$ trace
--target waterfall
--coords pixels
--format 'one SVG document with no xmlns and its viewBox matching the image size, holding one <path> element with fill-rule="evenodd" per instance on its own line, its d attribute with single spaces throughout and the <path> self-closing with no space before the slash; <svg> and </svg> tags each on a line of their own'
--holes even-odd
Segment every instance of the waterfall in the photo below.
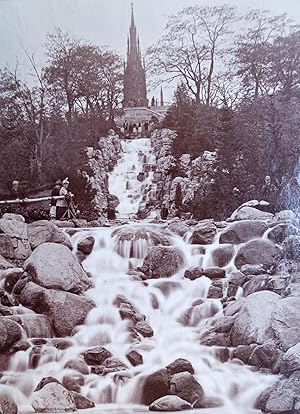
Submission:
<svg viewBox="0 0 300 414">
<path fill-rule="evenodd" d="M 219 246 L 218 234 L 211 246 L 190 245 L 188 240 L 172 233 L 162 225 L 140 221 L 123 226 L 79 230 L 70 237 L 75 255 L 78 243 L 91 235 L 95 241 L 92 252 L 82 262 L 83 267 L 91 276 L 94 285 L 85 294 L 95 301 L 96 307 L 91 310 L 84 324 L 78 327 L 74 335 L 63 339 L 67 346 L 58 347 L 53 337 L 40 342 L 29 337 L 30 348 L 16 352 L 12 358 L 9 367 L 0 380 L 0 384 L 5 384 L 5 392 L 13 394 L 20 405 L 28 412 L 33 391 L 43 377 L 52 376 L 63 382 L 64 375 L 79 375 L 67 366 L 68 361 L 77 359 L 91 347 L 104 346 L 126 369 L 103 374 L 91 371 L 83 376 L 80 392 L 97 404 L 103 404 L 94 413 L 105 412 L 116 413 L 147 412 L 148 408 L 140 406 L 143 384 L 146 376 L 166 366 L 178 358 L 186 358 L 195 369 L 195 378 L 201 385 L 206 396 L 223 400 L 223 407 L 200 411 L 213 414 L 239 414 L 251 412 L 256 398 L 267 386 L 274 382 L 274 377 L 261 374 L 234 360 L 221 361 L 218 355 L 219 347 L 201 345 L 201 335 L 208 330 L 212 320 L 222 315 L 223 307 L 220 299 L 207 299 L 211 281 L 205 276 L 192 280 L 184 277 L 184 270 L 190 266 L 213 265 L 212 251 Z M 138 181 L 138 175 L 144 172 L 145 164 L 154 163 L 149 140 L 123 141 L 124 155 L 109 178 L 110 192 L 120 197 L 119 216 L 128 216 L 136 213 L 152 179 L 152 172 L 148 173 L 144 181 Z M 176 246 L 184 256 L 184 267 L 172 276 L 155 279 L 141 280 L 135 272 L 129 270 L 139 268 L 150 249 L 157 244 Z M 145 337 L 133 332 L 131 319 L 123 318 L 118 303 L 121 298 L 133 308 L 142 322 L 145 318 L 153 331 L 153 336 Z M 132 350 L 137 351 L 143 358 L 142 364 L 133 367 L 126 356 Z M 234 266 L 230 261 L 227 271 Z M 187 311 L 190 316 L 186 319 Z"/>
<path fill-rule="evenodd" d="M 119 160 L 117 165 L 109 177 L 109 187 L 110 193 L 117 196 L 120 202 L 117 209 L 118 217 L 130 218 L 137 213 L 141 202 L 145 204 L 152 192 L 154 191 L 152 182 L 153 178 L 153 166 L 155 163 L 155 156 L 152 154 L 150 138 L 141 138 L 132 140 L 122 140 L 123 155 Z"/>
</svg>

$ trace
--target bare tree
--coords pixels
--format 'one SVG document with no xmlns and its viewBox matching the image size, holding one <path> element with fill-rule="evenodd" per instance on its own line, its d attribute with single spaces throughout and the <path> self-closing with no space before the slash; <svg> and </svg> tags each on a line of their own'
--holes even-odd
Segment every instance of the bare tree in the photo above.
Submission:
<svg viewBox="0 0 300 414">
<path fill-rule="evenodd" d="M 221 6 L 209 7 L 196 6 L 185 8 L 176 15 L 171 17 L 165 29 L 162 37 L 158 43 L 149 48 L 148 52 L 149 68 L 152 75 L 156 76 L 162 81 L 167 81 L 171 82 L 176 79 L 183 80 L 197 102 L 201 102 L 210 105 L 213 99 L 213 85 L 216 68 L 218 61 L 221 57 L 225 46 L 224 40 L 229 33 L 230 26 L 236 19 L 235 9 L 226 5 Z"/>
</svg>

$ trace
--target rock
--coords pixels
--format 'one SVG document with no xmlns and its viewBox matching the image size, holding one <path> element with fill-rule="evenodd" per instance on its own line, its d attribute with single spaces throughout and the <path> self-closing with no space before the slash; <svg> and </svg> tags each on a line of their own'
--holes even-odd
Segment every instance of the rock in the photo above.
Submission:
<svg viewBox="0 0 300 414">
<path fill-rule="evenodd" d="M 204 220 L 197 225 L 194 229 L 189 241 L 192 244 L 205 244 L 203 245 L 211 244 L 216 234 L 217 229 L 215 224 L 213 220 L 207 219 L 209 220 Z"/>
<path fill-rule="evenodd" d="M 203 345 L 210 346 L 227 347 L 231 346 L 231 342 L 230 337 L 225 333 L 220 332 L 216 333 L 214 330 L 206 333 L 201 337 L 201 344 Z"/>
<path fill-rule="evenodd" d="M 247 363 L 252 366 L 254 366 L 260 368 L 264 368 L 271 369 L 277 358 L 279 351 L 277 351 L 276 344 L 272 341 L 269 342 L 261 345 L 259 345 L 254 347 L 253 351 L 249 357 Z"/>
<path fill-rule="evenodd" d="M 71 393 L 67 390 L 60 384 L 51 382 L 47 384 L 40 390 L 33 393 L 32 406 L 36 412 L 59 413 L 75 411 L 76 407 L 74 400 Z"/>
<path fill-rule="evenodd" d="M 263 265 L 256 265 L 250 264 L 246 264 L 240 267 L 242 268 L 240 269 L 243 274 L 247 276 L 260 275 L 266 273 L 268 273 L 266 269 L 265 269 Z"/>
<path fill-rule="evenodd" d="M 232 327 L 234 323 L 234 319 L 236 318 L 229 316 L 224 316 L 226 317 L 221 317 L 217 319 L 213 327 L 215 332 L 220 333 L 225 333 L 229 332 Z"/>
<path fill-rule="evenodd" d="M 169 380 L 169 374 L 167 369 L 162 369 L 151 374 L 146 377 L 142 386 L 141 399 L 141 403 L 145 405 L 149 405 L 159 398 L 170 394 L 169 387 L 168 388 Z"/>
<path fill-rule="evenodd" d="M 25 223 L 25 219 L 22 215 L 18 214 L 10 213 L 5 213 L 2 217 L 2 219 L 7 220 L 14 220 L 19 221 L 23 223 Z"/>
<path fill-rule="evenodd" d="M 236 255 L 235 262 L 236 267 L 239 269 L 244 265 L 247 264 L 262 265 L 267 267 L 265 268 L 270 268 L 275 267 L 278 263 L 280 259 L 280 253 L 279 248 L 275 246 L 272 242 L 265 240 L 253 240 L 248 242 L 244 245 L 240 247 Z"/>
<path fill-rule="evenodd" d="M 106 349 L 107 348 L 97 346 L 99 347 L 97 347 L 91 348 L 84 352 L 83 355 L 85 362 L 89 365 L 102 365 L 106 359 L 112 357 L 112 356 L 111 352 Z"/>
<path fill-rule="evenodd" d="M 179 271 L 183 267 L 184 263 L 184 258 L 183 254 L 179 249 L 175 247 L 170 247 L 159 246 L 151 248 L 144 260 L 141 270 L 146 276 L 148 278 L 155 278 L 168 277 L 173 275 Z"/>
<path fill-rule="evenodd" d="M 201 386 L 195 379 L 191 373 L 187 372 L 182 372 L 172 375 L 170 379 L 170 390 L 172 394 L 176 395 L 192 404 L 196 401 L 202 398 L 205 395 Z"/>
<path fill-rule="evenodd" d="M 95 407 L 95 403 L 86 397 L 85 397 L 78 393 L 73 391 L 71 391 L 70 394 L 71 394 L 73 398 L 77 409 L 87 409 Z"/>
<path fill-rule="evenodd" d="M 6 219 L 4 215 L 0 220 L 0 232 L 1 232 L 7 235 L 12 238 L 24 239 L 28 240 L 27 225 L 25 222 L 18 220 L 14 219 L 16 218 Z"/>
<path fill-rule="evenodd" d="M 223 246 L 219 247 L 214 250 L 213 249 L 212 255 L 213 261 L 215 266 L 220 267 L 224 267 L 232 260 L 234 253 L 234 247 L 231 245 L 226 245 L 228 246 Z"/>
<path fill-rule="evenodd" d="M 231 335 L 232 345 L 237 346 L 241 344 L 246 345 L 253 343 L 262 344 L 270 340 L 275 339 L 274 331 L 271 327 L 272 316 L 273 312 L 279 304 L 281 297 L 273 292 L 265 291 L 257 292 L 250 295 L 241 301 L 241 307 L 236 317 L 232 328 Z"/>
<path fill-rule="evenodd" d="M 278 381 L 275 385 L 271 390 L 271 394 L 267 400 L 265 411 L 277 414 L 278 413 L 293 413 L 298 414 L 300 407 L 297 408 L 297 402 L 299 405 L 299 392 L 300 372 L 297 371 L 292 374 L 290 378 L 284 381 Z"/>
<path fill-rule="evenodd" d="M 6 396 L 3 400 L 0 395 L 0 410 L 2 410 L 2 413 L 5 414 L 18 414 L 18 408 L 15 402 L 15 401 L 10 398 L 6 398 Z"/>
<path fill-rule="evenodd" d="M 70 250 L 66 246 L 56 243 L 44 243 L 36 248 L 25 263 L 25 268 L 34 281 L 41 286 L 50 289 L 57 289 L 77 293 L 84 291 L 90 286 L 89 278 Z"/>
<path fill-rule="evenodd" d="M 82 359 L 78 358 L 79 359 L 74 359 L 67 361 L 64 367 L 64 368 L 68 368 L 78 372 L 84 375 L 88 375 L 89 373 L 89 368 L 88 366 Z"/>
<path fill-rule="evenodd" d="M 232 223 L 226 228 L 221 233 L 219 242 L 222 244 L 225 243 L 234 244 L 238 244 L 246 242 L 253 239 L 262 237 L 268 228 L 265 222 L 260 220 L 244 220 L 244 221 Z"/>
<path fill-rule="evenodd" d="M 24 273 L 24 269 L 22 268 L 9 268 L 5 270 L 4 270 L 1 272 L 2 276 L 5 280 L 4 285 L 4 289 L 9 293 L 11 293 L 13 289 L 13 288 L 17 282 L 22 276 Z"/>
<path fill-rule="evenodd" d="M 0 256 L 0 270 L 5 270 L 10 268 L 14 268 L 14 265 L 9 262 L 1 255 Z"/>
<path fill-rule="evenodd" d="M 175 395 L 168 395 L 160 398 L 154 401 L 149 407 L 149 411 L 167 412 L 172 411 L 180 411 L 184 410 L 191 409 L 193 408 L 191 404 L 179 397 Z"/>
<path fill-rule="evenodd" d="M 283 351 L 286 351 L 290 348 L 297 344 L 300 340 L 300 297 L 288 297 L 280 300 L 278 304 L 274 310 L 272 314 L 271 325 L 274 331 L 276 337 L 280 342 Z M 264 310 L 265 313 L 265 307 Z"/>
<path fill-rule="evenodd" d="M 0 254 L 5 258 L 9 258 L 13 259 L 14 257 L 14 250 L 11 238 L 8 235 L 4 234 L 0 234 Z"/>
<path fill-rule="evenodd" d="M 209 278 L 209 279 L 224 278 L 225 276 L 225 270 L 221 268 L 217 267 L 209 267 L 203 269 L 203 276 L 205 276 Z"/>
<path fill-rule="evenodd" d="M 268 233 L 268 239 L 275 243 L 282 243 L 288 236 L 297 234 L 298 232 L 297 228 L 289 223 L 280 223 L 272 228 Z"/>
<path fill-rule="evenodd" d="M 69 374 L 64 376 L 62 380 L 62 385 L 69 391 L 81 392 L 80 391 L 81 386 L 83 386 L 85 382 L 84 376 L 82 374 L 78 373 L 73 373 L 75 374 Z"/>
<path fill-rule="evenodd" d="M 89 312 L 95 305 L 92 300 L 84 296 L 80 296 L 67 292 L 46 289 L 32 282 L 26 284 L 19 297 L 20 303 L 38 313 L 46 314 L 51 320 L 54 328 L 57 335 L 62 337 L 71 335 L 74 328 L 83 323 Z"/>
<path fill-rule="evenodd" d="M 153 331 L 151 327 L 148 323 L 143 321 L 138 321 L 135 326 L 135 330 L 143 336 L 146 337 L 152 337 L 153 335 Z"/>
<path fill-rule="evenodd" d="M 211 285 L 209 288 L 207 298 L 212 299 L 219 299 L 223 297 L 223 290 L 221 286 L 217 286 Z"/>
<path fill-rule="evenodd" d="M 184 273 L 184 277 L 185 277 L 191 280 L 194 280 L 198 278 L 203 276 L 203 268 L 201 267 L 191 267 L 187 269 L 186 269 Z"/>
<path fill-rule="evenodd" d="M 133 350 L 126 354 L 126 357 L 133 366 L 143 365 L 143 358 L 141 354 L 134 350 Z"/>
<path fill-rule="evenodd" d="M 182 237 L 190 230 L 190 227 L 186 224 L 181 221 L 175 221 L 169 224 L 171 225 L 168 226 L 168 230 L 172 231 L 171 232 L 176 234 Z"/>
<path fill-rule="evenodd" d="M 229 297 L 236 296 L 238 288 L 243 286 L 246 281 L 247 281 L 247 277 L 243 272 L 239 271 L 234 271 L 229 274 L 229 280 L 227 292 L 227 296 Z"/>
<path fill-rule="evenodd" d="M 284 241 L 282 245 L 283 252 L 283 256 L 285 259 L 294 260 L 298 262 L 300 262 L 300 236 L 294 235 L 289 235 Z"/>
<path fill-rule="evenodd" d="M 37 385 L 34 391 L 38 391 L 40 390 L 46 385 L 50 383 L 57 383 L 61 385 L 63 385 L 54 377 L 48 376 L 50 377 L 44 377 Z"/>
<path fill-rule="evenodd" d="M 240 221 L 241 220 L 264 220 L 271 219 L 273 218 L 273 214 L 267 212 L 261 211 L 255 208 L 247 206 L 244 206 L 235 211 L 233 215 L 231 217 L 232 220 Z"/>
<path fill-rule="evenodd" d="M 20 325 L 7 317 L 0 317 L 0 353 L 4 352 L 9 350 L 12 345 L 13 345 L 22 338 L 22 330 Z"/>
<path fill-rule="evenodd" d="M 78 242 L 77 246 L 77 250 L 85 254 L 85 255 L 89 255 L 92 252 L 95 241 L 94 237 L 93 236 L 89 236 Z"/>
<path fill-rule="evenodd" d="M 222 399 L 217 397 L 204 397 L 200 399 L 193 405 L 194 410 L 195 409 L 206 408 L 213 408 L 220 407 L 224 405 L 224 403 Z"/>
<path fill-rule="evenodd" d="M 189 372 L 192 374 L 194 374 L 194 369 L 191 363 L 187 360 L 183 358 L 179 358 L 177 359 L 168 365 L 167 364 L 166 368 L 170 374 L 171 375 L 173 375 L 184 371 Z"/>
<path fill-rule="evenodd" d="M 28 224 L 28 237 L 30 245 L 33 250 L 40 245 L 47 242 L 63 244 L 72 250 L 72 246 L 69 239 L 65 233 L 56 226 L 53 222 L 46 220 L 40 220 L 32 223 Z"/>
<path fill-rule="evenodd" d="M 36 314 L 24 314 L 20 315 L 14 315 L 9 317 L 9 319 L 14 321 L 18 323 L 24 330 L 28 338 L 51 338 L 53 335 L 53 330 L 51 322 L 48 316 Z"/>
<path fill-rule="evenodd" d="M 244 297 L 248 296 L 253 293 L 260 291 L 267 290 L 273 290 L 269 288 L 269 282 L 270 276 L 268 275 L 257 275 L 259 276 L 252 277 L 249 281 L 244 284 L 243 289 L 243 295 Z"/>
<path fill-rule="evenodd" d="M 287 351 L 283 356 L 281 361 L 280 370 L 281 373 L 289 377 L 291 373 L 295 371 L 300 371 L 300 342 L 297 343 L 297 344 L 293 346 L 289 349 Z"/>
</svg>

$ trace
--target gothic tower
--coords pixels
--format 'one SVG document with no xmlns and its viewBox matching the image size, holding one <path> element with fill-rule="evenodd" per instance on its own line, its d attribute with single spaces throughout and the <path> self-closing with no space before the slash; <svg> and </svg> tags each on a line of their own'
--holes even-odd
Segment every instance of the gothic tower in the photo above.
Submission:
<svg viewBox="0 0 300 414">
<path fill-rule="evenodd" d="M 147 95 L 146 90 L 145 69 L 142 62 L 141 52 L 139 39 L 137 36 L 137 32 L 134 20 L 133 8 L 133 4 L 131 4 L 131 22 L 128 39 L 127 40 L 127 59 L 124 76 L 124 96 L 123 107 L 147 107 Z"/>
</svg>

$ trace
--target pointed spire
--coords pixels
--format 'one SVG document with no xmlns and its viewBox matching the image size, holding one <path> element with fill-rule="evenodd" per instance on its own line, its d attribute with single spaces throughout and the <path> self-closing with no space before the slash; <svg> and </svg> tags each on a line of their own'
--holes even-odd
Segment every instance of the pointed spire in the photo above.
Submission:
<svg viewBox="0 0 300 414">
<path fill-rule="evenodd" d="M 161 85 L 160 96 L 160 106 L 164 106 L 163 90 L 162 86 Z"/>
<path fill-rule="evenodd" d="M 131 6 L 131 26 L 132 28 L 135 27 L 134 16 L 133 6 L 134 6 L 132 1 Z"/>
</svg>

